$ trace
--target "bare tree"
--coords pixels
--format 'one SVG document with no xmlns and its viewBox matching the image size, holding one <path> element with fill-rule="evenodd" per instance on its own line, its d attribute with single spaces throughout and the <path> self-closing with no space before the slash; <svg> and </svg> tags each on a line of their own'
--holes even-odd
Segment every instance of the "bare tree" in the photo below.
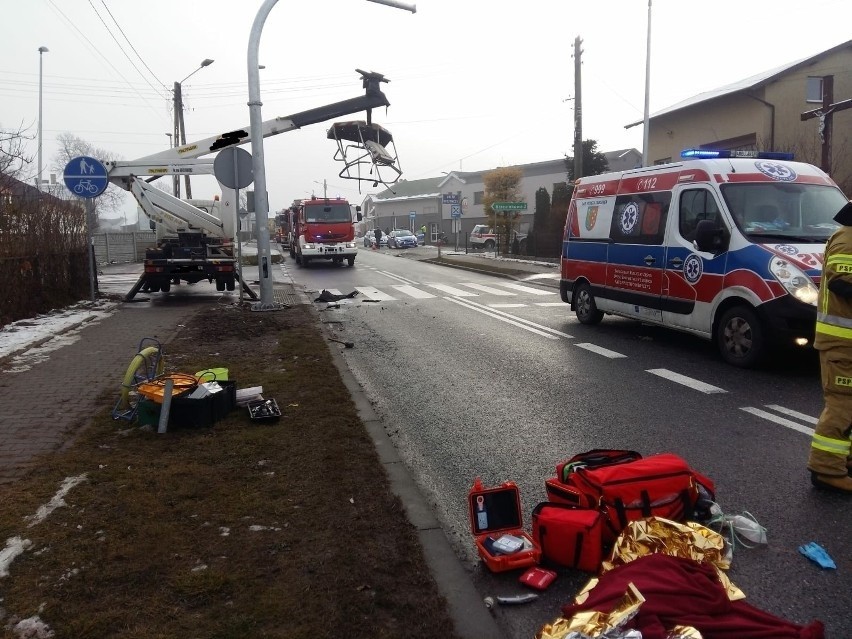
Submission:
<svg viewBox="0 0 852 639">
<path fill-rule="evenodd" d="M 34 139 L 34 135 L 28 134 L 26 129 L 21 125 L 16 129 L 5 129 L 0 126 L 0 175 L 18 178 L 23 168 L 32 162 L 32 156 L 26 154 L 24 147 L 26 141 Z"/>
<path fill-rule="evenodd" d="M 110 151 L 96 147 L 92 144 L 73 134 L 66 132 L 57 136 L 57 141 L 59 145 L 59 150 L 54 158 L 51 166 L 60 175 L 70 160 L 79 156 L 89 156 L 102 161 L 112 161 L 122 159 L 119 155 Z M 104 193 L 94 199 L 96 219 L 90 221 L 93 230 L 99 227 L 98 219 L 105 217 L 111 213 L 117 213 L 121 210 L 127 195 L 123 189 L 110 184 Z"/>
</svg>

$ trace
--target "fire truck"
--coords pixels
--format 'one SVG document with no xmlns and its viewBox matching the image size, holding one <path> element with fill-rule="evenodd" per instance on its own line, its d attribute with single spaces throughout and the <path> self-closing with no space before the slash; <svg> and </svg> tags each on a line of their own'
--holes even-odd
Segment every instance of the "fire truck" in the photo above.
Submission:
<svg viewBox="0 0 852 639">
<path fill-rule="evenodd" d="M 350 267 L 354 265 L 357 252 L 357 244 L 355 240 L 354 221 L 362 221 L 360 205 L 355 207 L 355 220 L 353 216 L 352 207 L 347 200 L 340 198 L 318 198 L 314 196 L 307 200 L 303 200 L 291 207 L 290 220 L 290 253 L 298 265 L 306 267 L 315 259 L 331 260 L 334 264 L 342 264 L 345 259 Z"/>
</svg>

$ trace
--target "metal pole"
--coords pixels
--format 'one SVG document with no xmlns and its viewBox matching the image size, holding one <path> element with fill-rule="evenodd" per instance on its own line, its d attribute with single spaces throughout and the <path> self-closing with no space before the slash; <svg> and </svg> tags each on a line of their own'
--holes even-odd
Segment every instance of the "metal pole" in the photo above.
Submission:
<svg viewBox="0 0 852 639">
<path fill-rule="evenodd" d="M 181 84 L 175 81 L 173 91 L 173 104 L 174 114 L 173 133 L 172 144 L 173 148 L 178 147 L 180 138 L 179 115 L 182 108 L 181 89 Z M 179 175 L 175 174 L 173 177 L 173 193 L 175 197 L 180 198 L 180 184 Z"/>
<path fill-rule="evenodd" d="M 237 238 L 237 255 L 239 283 L 239 301 L 241 306 L 243 301 L 243 283 L 241 245 L 241 222 L 239 209 L 240 201 L 240 190 L 238 186 L 239 182 L 238 151 L 238 147 L 232 147 L 231 150 L 234 173 L 236 222 L 237 228 L 236 232 Z"/>
<path fill-rule="evenodd" d="M 49 51 L 47 47 L 42 46 L 38 48 L 39 54 L 39 83 L 38 124 L 38 164 L 37 187 L 40 192 L 42 188 L 42 113 L 43 59 L 43 53 Z"/>
<path fill-rule="evenodd" d="M 253 310 L 274 310 L 280 307 L 274 300 L 270 265 L 271 259 L 268 226 L 268 209 L 263 140 L 258 57 L 260 36 L 267 16 L 278 0 L 265 0 L 255 18 L 250 35 L 247 60 L 251 141 L 255 191 L 255 216 L 258 227 L 258 274 L 260 285 L 260 301 L 252 306 Z"/>
<path fill-rule="evenodd" d="M 85 207 L 87 238 L 87 248 L 89 255 L 88 261 L 89 265 L 89 275 L 91 300 L 94 304 L 96 300 L 95 281 L 95 269 L 94 250 L 92 228 L 92 220 L 95 213 L 94 200 L 88 197 L 85 201 Z"/>
<path fill-rule="evenodd" d="M 642 160 L 643 166 L 649 166 L 649 103 L 650 81 L 650 65 L 651 43 L 651 16 L 652 0 L 648 0 L 647 37 L 646 62 L 645 94 L 644 101 L 643 136 L 643 145 Z"/>
</svg>

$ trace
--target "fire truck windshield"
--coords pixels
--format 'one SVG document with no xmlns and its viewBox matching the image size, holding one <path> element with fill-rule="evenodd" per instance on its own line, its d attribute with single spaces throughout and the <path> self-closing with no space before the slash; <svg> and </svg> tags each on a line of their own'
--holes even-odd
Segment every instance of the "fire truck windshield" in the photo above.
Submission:
<svg viewBox="0 0 852 639">
<path fill-rule="evenodd" d="M 351 222 L 351 213 L 349 205 L 345 204 L 338 204 L 332 205 L 327 204 L 323 205 L 311 205 L 305 207 L 305 221 L 311 223 L 332 223 Z"/>
</svg>

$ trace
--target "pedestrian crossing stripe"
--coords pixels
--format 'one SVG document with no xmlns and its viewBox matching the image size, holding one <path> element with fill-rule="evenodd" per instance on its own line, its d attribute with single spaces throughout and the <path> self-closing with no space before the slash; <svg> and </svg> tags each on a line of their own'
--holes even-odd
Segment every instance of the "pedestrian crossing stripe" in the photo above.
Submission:
<svg viewBox="0 0 852 639">
<path fill-rule="evenodd" d="M 477 297 L 478 294 L 451 286 L 442 284 L 426 284 L 426 286 L 439 290 L 455 297 Z"/>
<path fill-rule="evenodd" d="M 476 290 L 498 296 L 515 296 L 518 294 L 516 293 L 499 289 L 489 286 L 477 283 L 463 283 L 460 285 L 472 288 Z"/>
<path fill-rule="evenodd" d="M 434 298 L 437 296 L 410 285 L 393 285 L 392 288 L 413 298 L 418 299 L 423 299 Z"/>
<path fill-rule="evenodd" d="M 540 289 L 513 283 L 501 283 L 502 286 L 527 293 L 538 295 L 555 295 L 557 291 L 549 290 L 544 290 Z"/>
</svg>

